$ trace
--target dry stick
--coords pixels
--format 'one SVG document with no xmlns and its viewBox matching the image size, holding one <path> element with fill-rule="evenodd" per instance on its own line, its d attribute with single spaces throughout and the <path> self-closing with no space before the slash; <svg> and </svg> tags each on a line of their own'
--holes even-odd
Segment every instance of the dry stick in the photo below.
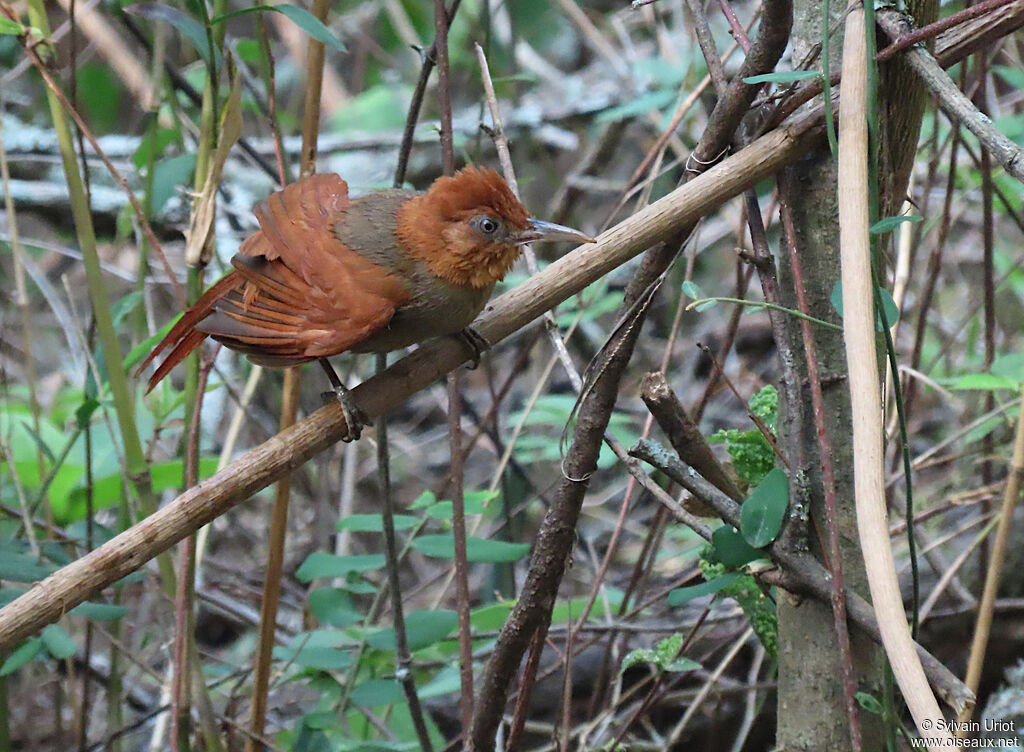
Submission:
<svg viewBox="0 0 1024 752">
<path fill-rule="evenodd" d="M 976 19 L 1004 6 L 1011 4 L 1015 0 L 985 0 L 967 8 L 893 40 L 891 44 L 880 51 L 876 57 L 876 62 L 882 62 L 915 45 L 926 42 L 946 30 L 951 29 L 969 20 Z"/>
<path fill-rule="evenodd" d="M 395 172 L 394 187 L 401 187 L 405 178 L 414 137 L 416 125 L 430 75 L 435 65 L 436 45 L 436 39 L 430 49 L 423 54 L 420 75 L 410 101 L 409 109 L 405 124 Z M 458 8 L 461 0 L 453 0 L 452 4 L 446 15 L 447 24 L 449 28 Z"/>
<path fill-rule="evenodd" d="M 732 499 L 717 489 L 657 442 L 643 439 L 629 451 L 631 455 L 661 470 L 693 495 L 710 506 L 727 522 L 735 527 L 740 528 L 740 499 Z M 780 568 L 779 572 L 758 574 L 765 583 L 778 585 L 791 592 L 811 596 L 827 603 L 832 597 L 831 576 L 819 561 L 808 553 L 789 549 L 777 541 L 767 548 L 767 553 Z M 922 647 L 915 645 L 918 656 L 932 685 L 943 700 L 957 713 L 974 703 L 974 696 L 958 678 Z M 881 632 L 872 606 L 856 592 L 848 591 L 846 595 L 849 618 L 875 641 L 881 643 Z"/>
<path fill-rule="evenodd" d="M 668 383 L 664 373 L 655 371 L 646 374 L 641 383 L 641 398 L 682 460 L 730 498 L 741 500 L 745 497 L 732 467 L 721 465 L 698 427 L 688 416 L 685 409 Z"/>
<path fill-rule="evenodd" d="M 474 708 L 474 686 L 471 625 L 470 618 L 469 568 L 467 554 L 464 485 L 464 460 L 461 449 L 461 425 L 462 409 L 460 389 L 460 369 L 455 369 L 447 375 L 448 413 L 452 515 L 456 593 L 456 607 L 458 626 L 460 693 L 459 704 L 463 736 L 467 735 L 472 723 Z M 448 37 L 450 22 L 444 0 L 434 0 L 435 51 L 438 76 L 438 92 L 441 157 L 444 175 L 454 175 L 454 154 Z M 425 734 L 419 739 L 423 750 L 430 750 L 429 737 Z M 411 692 L 410 706 L 415 699 L 415 685 L 409 680 L 407 695 Z"/>
<path fill-rule="evenodd" d="M 291 474 L 285 474 L 278 481 L 275 491 L 268 541 L 268 550 L 260 617 L 260 637 L 255 659 L 248 735 L 246 741 L 246 752 L 257 752 L 256 740 L 264 734 L 282 573 L 290 491 Z M 300 177 L 307 177 L 315 172 L 324 61 L 324 44 L 310 37 L 307 58 L 307 77 L 300 158 Z M 294 425 L 298 414 L 301 374 L 297 366 L 285 370 L 282 392 L 282 401 L 279 426 L 282 431 Z M 314 0 L 312 13 L 321 22 L 326 22 L 329 5 L 328 0 Z M 280 180 L 284 181 L 286 175 L 280 174 Z"/>
<path fill-rule="evenodd" d="M 991 120 L 982 113 L 958 87 L 929 52 L 922 47 L 915 47 L 905 51 L 906 60 L 937 99 L 939 106 L 951 120 L 964 126 L 974 134 L 982 145 L 1002 166 L 1005 170 L 1019 181 L 1024 182 L 1024 151 L 995 127 Z M 878 12 L 878 24 L 892 39 L 897 40 L 907 31 L 905 20 L 900 14 L 889 12 Z"/>
<path fill-rule="evenodd" d="M 813 333 L 809 321 L 805 318 L 800 320 L 812 402 L 812 412 L 818 440 L 821 465 L 827 540 L 831 560 L 833 625 L 839 649 L 842 677 L 850 734 L 851 748 L 856 752 L 863 747 L 858 717 L 858 704 L 856 698 L 856 676 L 846 620 L 847 616 L 835 475 L 832 447 L 827 428 L 824 404 Z M 783 171 L 780 178 L 779 188 L 781 193 L 780 210 L 793 278 L 793 285 L 799 310 L 808 316 L 810 310 L 807 302 L 792 210 L 793 186 Z"/>
<path fill-rule="evenodd" d="M 514 194 L 518 197 L 518 185 L 506 137 L 488 64 L 482 47 L 477 43 L 475 48 L 493 125 L 493 138 L 504 176 Z M 581 378 L 560 334 L 552 311 L 546 311 L 543 316 L 543 323 L 550 342 L 574 388 L 578 394 L 583 388 Z M 530 275 L 536 275 L 539 270 L 534 252 L 528 245 L 523 248 L 523 254 Z"/>
<path fill-rule="evenodd" d="M 377 441 L 377 473 L 380 486 L 379 491 L 384 502 L 382 510 L 382 530 L 385 540 L 386 570 L 391 601 L 393 626 L 395 634 L 395 677 L 402 687 L 422 752 L 432 752 L 433 748 L 424 718 L 411 668 L 412 658 L 408 645 L 401 588 L 399 578 L 399 558 L 397 550 L 397 540 L 394 522 L 394 499 L 390 483 L 390 469 L 386 419 L 383 410 L 376 421 Z M 378 353 L 376 357 L 379 372 L 386 366 L 387 353 Z"/>
<path fill-rule="evenodd" d="M 995 338 L 996 321 L 995 314 L 995 277 L 994 252 L 992 159 L 988 149 L 982 149 L 980 155 L 980 185 L 982 197 L 982 217 L 984 329 L 984 356 L 983 367 L 986 372 L 990 370 L 995 358 L 996 349 Z M 987 93 L 989 81 L 988 56 L 986 52 L 976 56 L 978 68 L 974 98 L 980 114 L 988 118 L 988 108 Z M 992 482 L 994 439 L 992 432 L 987 432 L 982 441 L 981 485 L 986 486 Z M 982 572 L 989 557 L 988 538 L 984 537 L 979 551 L 978 572 Z M 989 391 L 985 394 L 982 410 L 989 411 L 995 407 L 995 392 Z M 986 496 L 981 501 L 981 514 L 988 515 L 992 510 L 991 498 Z M 958 737 L 963 734 L 958 729 Z"/>
<path fill-rule="evenodd" d="M 839 193 L 840 247 L 844 315 L 843 323 L 849 380 L 853 434 L 854 480 L 858 528 L 868 582 L 884 646 L 904 698 L 930 749 L 953 740 L 937 722 L 943 720 L 913 645 L 895 573 L 895 564 L 887 527 L 883 472 L 881 396 L 877 360 L 874 320 L 874 290 L 870 262 L 868 162 L 866 36 L 864 9 L 853 0 L 849 7 L 844 41 L 839 129 L 838 185 L 844 187 Z"/>
<path fill-rule="evenodd" d="M 0 611 L 0 650 L 26 637 L 99 590 L 143 565 L 146 561 L 339 440 L 347 431 L 340 406 L 330 404 L 254 449 L 141 522 L 41 582 Z M 602 234 L 596 243 L 584 245 L 558 259 L 529 280 L 491 302 L 475 323 L 476 330 L 494 344 L 515 332 L 548 310 L 635 256 L 796 159 L 816 144 L 823 132 L 821 111 L 815 111 L 758 139 L 749 146 Z M 447 338 L 426 344 L 352 391 L 367 417 L 373 417 L 408 398 L 469 358 L 468 348 L 460 342 Z"/>
<path fill-rule="evenodd" d="M 1022 475 L 1024 471 L 1024 409 L 1017 421 L 1012 459 L 1003 497 L 999 520 L 987 571 L 968 662 L 965 683 L 970 690 L 976 692 L 979 685 L 992 623 L 995 601 L 1007 550 L 1007 545 L 1014 516 L 1014 509 L 1020 494 Z M 970 711 L 964 711 L 958 720 L 965 721 L 970 720 Z"/>
</svg>

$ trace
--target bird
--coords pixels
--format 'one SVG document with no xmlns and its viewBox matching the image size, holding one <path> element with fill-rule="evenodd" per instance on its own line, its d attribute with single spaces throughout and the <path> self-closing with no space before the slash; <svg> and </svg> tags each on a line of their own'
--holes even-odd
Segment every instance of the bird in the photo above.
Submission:
<svg viewBox="0 0 1024 752">
<path fill-rule="evenodd" d="M 185 312 L 140 366 L 139 372 L 167 352 L 149 379 L 147 393 L 209 336 L 261 366 L 289 367 L 316 360 L 323 366 L 342 408 L 347 426 L 346 440 L 356 440 L 367 421 L 326 358 L 346 352 L 379 353 L 401 349 L 434 337 L 457 335 L 469 343 L 478 357 L 490 344 L 469 326 L 520 255 L 523 245 L 538 241 L 594 242 L 593 238 L 575 229 L 532 218 L 502 177 L 493 169 L 469 166 L 450 176 L 438 177 L 425 192 L 389 188 L 351 199 L 346 181 L 334 173 L 315 173 L 288 185 L 254 209 L 260 229 L 247 237 L 231 261 L 233 270 L 213 285 Z"/>
</svg>

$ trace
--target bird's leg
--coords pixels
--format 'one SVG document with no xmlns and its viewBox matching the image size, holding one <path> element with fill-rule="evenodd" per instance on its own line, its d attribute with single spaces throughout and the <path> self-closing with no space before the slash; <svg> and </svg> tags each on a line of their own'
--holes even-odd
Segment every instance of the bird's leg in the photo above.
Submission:
<svg viewBox="0 0 1024 752">
<path fill-rule="evenodd" d="M 361 434 L 362 428 L 369 423 L 364 413 L 355 403 L 350 392 L 343 384 L 329 361 L 325 358 L 319 358 L 318 361 L 325 372 L 333 388 L 333 392 L 325 392 L 323 396 L 336 398 L 341 407 L 346 424 L 346 433 L 341 439 L 346 442 L 358 440 Z"/>
<path fill-rule="evenodd" d="M 478 368 L 482 354 L 491 348 L 491 343 L 472 326 L 469 326 L 452 336 L 454 336 L 467 345 L 474 352 L 469 366 L 471 370 Z"/>
</svg>

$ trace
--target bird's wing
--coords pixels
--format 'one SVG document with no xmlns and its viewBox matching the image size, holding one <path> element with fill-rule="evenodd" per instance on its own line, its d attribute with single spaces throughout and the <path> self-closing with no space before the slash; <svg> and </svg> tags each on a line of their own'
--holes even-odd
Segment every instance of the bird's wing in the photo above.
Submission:
<svg viewBox="0 0 1024 752">
<path fill-rule="evenodd" d="M 245 241 L 231 263 L 244 284 L 231 288 L 216 302 L 212 314 L 202 320 L 196 327 L 232 348 L 247 353 L 253 361 L 271 365 L 285 365 L 344 352 L 386 326 L 397 307 L 408 301 L 411 293 L 393 273 L 357 253 L 338 239 L 333 229 L 349 202 L 346 183 L 334 174 L 317 174 L 299 181 L 272 195 L 255 213 L 262 228 Z"/>
<path fill-rule="evenodd" d="M 172 349 L 148 382 L 150 390 L 209 335 L 263 365 L 286 366 L 343 352 L 386 326 L 398 306 L 408 301 L 412 295 L 396 276 L 348 247 L 335 236 L 334 226 L 349 203 L 347 184 L 336 174 L 315 174 L 283 188 L 255 210 L 261 229 L 246 239 L 231 263 L 236 269 L 213 286 L 181 318 L 141 366 L 140 371 L 166 349 Z"/>
</svg>

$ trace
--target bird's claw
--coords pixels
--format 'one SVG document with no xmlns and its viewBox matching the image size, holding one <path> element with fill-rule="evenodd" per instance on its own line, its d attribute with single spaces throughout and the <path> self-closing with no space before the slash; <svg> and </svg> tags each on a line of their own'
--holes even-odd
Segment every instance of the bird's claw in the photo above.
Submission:
<svg viewBox="0 0 1024 752">
<path fill-rule="evenodd" d="M 364 412 L 355 404 L 350 391 L 343 386 L 339 385 L 332 391 L 321 393 L 322 398 L 327 402 L 336 400 L 340 405 L 346 425 L 346 432 L 340 439 L 345 442 L 357 441 L 360 437 L 363 427 L 370 423 Z"/>
<path fill-rule="evenodd" d="M 464 343 L 473 351 L 473 355 L 470 361 L 469 369 L 474 370 L 478 367 L 483 354 L 485 352 L 491 348 L 491 343 L 473 327 L 467 327 L 454 336 L 461 340 Z"/>
</svg>

